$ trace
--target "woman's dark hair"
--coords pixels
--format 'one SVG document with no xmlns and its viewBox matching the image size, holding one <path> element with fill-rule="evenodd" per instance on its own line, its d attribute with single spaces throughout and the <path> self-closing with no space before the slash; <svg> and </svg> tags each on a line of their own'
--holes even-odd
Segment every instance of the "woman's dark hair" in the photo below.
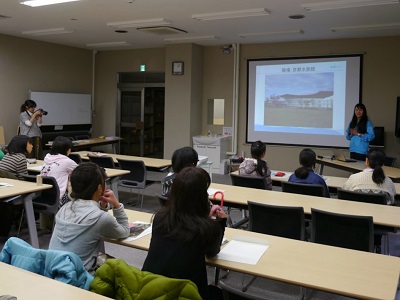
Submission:
<svg viewBox="0 0 400 300">
<path fill-rule="evenodd" d="M 360 103 L 356 104 L 353 111 L 353 115 L 352 119 L 350 123 L 350 128 L 355 128 L 357 125 L 358 132 L 362 134 L 365 134 L 367 131 L 367 125 L 368 119 L 367 110 L 364 104 Z M 363 110 L 363 113 L 361 118 L 358 122 L 358 119 L 355 113 L 355 109 L 357 108 Z"/>
<path fill-rule="evenodd" d="M 300 152 L 299 157 L 299 162 L 301 166 L 295 170 L 295 176 L 300 179 L 306 179 L 308 175 L 309 169 L 313 169 L 315 167 L 316 159 L 316 154 L 312 149 L 306 148 Z"/>
<path fill-rule="evenodd" d="M 27 145 L 28 143 L 32 144 L 32 141 L 30 137 L 23 135 L 19 135 L 14 137 L 13 137 L 7 147 L 7 150 L 9 154 L 17 154 L 22 153 L 20 154 L 25 154 L 28 152 L 26 151 Z"/>
<path fill-rule="evenodd" d="M 157 217 L 161 221 L 157 223 L 157 228 L 159 229 L 172 239 L 182 242 L 187 242 L 199 237 L 206 244 L 215 239 L 214 235 L 216 231 L 212 229 L 215 224 L 215 222 L 209 218 L 210 207 L 207 190 L 211 182 L 209 175 L 204 169 L 195 167 L 186 167 L 178 173 L 173 183 L 167 207 L 162 209 L 157 213 Z"/>
<path fill-rule="evenodd" d="M 35 101 L 29 99 L 27 100 L 22 104 L 20 108 L 20 112 L 23 112 L 32 107 L 36 108 L 36 106 L 37 106 Z"/>
<path fill-rule="evenodd" d="M 52 144 L 50 154 L 53 155 L 61 154 L 66 156 L 68 151 L 68 150 L 72 149 L 72 141 L 68 138 L 63 136 L 59 136 L 55 138 Z"/>
<path fill-rule="evenodd" d="M 174 151 L 171 162 L 172 162 L 172 168 L 174 172 L 174 173 L 178 173 L 184 168 L 190 166 L 196 166 L 198 161 L 198 154 L 193 148 L 189 147 L 184 147 L 178 149 Z"/>
<path fill-rule="evenodd" d="M 257 160 L 257 169 L 256 171 L 258 175 L 264 177 L 267 171 L 267 165 L 265 161 L 261 159 L 264 154 L 265 154 L 266 150 L 266 145 L 260 141 L 257 141 L 252 143 L 251 148 L 251 154 L 252 158 Z"/>
<path fill-rule="evenodd" d="M 72 190 L 71 197 L 75 199 L 81 199 L 90 200 L 98 188 L 98 185 L 103 185 L 103 188 L 105 188 L 105 181 L 107 176 L 104 169 L 100 167 L 97 164 L 90 162 L 79 164 L 73 171 L 71 175 L 70 179 Z"/>
<path fill-rule="evenodd" d="M 374 183 L 378 184 L 382 184 L 383 183 L 385 179 L 385 175 L 383 170 L 382 167 L 384 165 L 386 158 L 386 156 L 383 150 L 376 148 L 371 148 L 368 152 L 366 157 L 367 157 L 370 168 L 374 170 L 372 175 L 372 179 Z"/>
</svg>

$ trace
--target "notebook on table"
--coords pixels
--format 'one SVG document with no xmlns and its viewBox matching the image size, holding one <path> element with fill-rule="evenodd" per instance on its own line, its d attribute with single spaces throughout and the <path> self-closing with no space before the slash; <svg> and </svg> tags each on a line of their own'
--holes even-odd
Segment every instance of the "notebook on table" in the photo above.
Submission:
<svg viewBox="0 0 400 300">
<path fill-rule="evenodd" d="M 344 151 L 341 149 L 332 149 L 334 155 L 336 160 L 347 162 L 357 162 L 357 160 L 350 158 L 346 158 Z"/>
</svg>

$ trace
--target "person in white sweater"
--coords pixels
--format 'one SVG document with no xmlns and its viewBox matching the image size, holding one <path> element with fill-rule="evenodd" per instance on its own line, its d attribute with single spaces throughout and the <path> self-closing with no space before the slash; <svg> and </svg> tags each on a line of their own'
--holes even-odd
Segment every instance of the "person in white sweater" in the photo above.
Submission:
<svg viewBox="0 0 400 300">
<path fill-rule="evenodd" d="M 60 207 L 69 201 L 67 187 L 68 187 L 69 177 L 74 169 L 79 165 L 67 156 L 71 153 L 72 146 L 72 142 L 69 138 L 61 136 L 57 136 L 53 142 L 50 153 L 45 156 L 43 166 L 41 173 L 42 176 L 50 176 L 55 178 L 59 187 L 60 193 Z"/>
<path fill-rule="evenodd" d="M 348 180 L 344 183 L 343 189 L 352 191 L 356 191 L 370 193 L 370 192 L 377 193 L 387 193 L 387 204 L 391 206 L 394 202 L 394 198 L 396 194 L 396 190 L 394 185 L 391 179 L 384 174 L 382 167 L 384 164 L 386 157 L 385 153 L 381 150 L 377 148 L 372 148 L 367 152 L 366 163 L 366 168 L 361 172 L 351 175 Z"/>
</svg>

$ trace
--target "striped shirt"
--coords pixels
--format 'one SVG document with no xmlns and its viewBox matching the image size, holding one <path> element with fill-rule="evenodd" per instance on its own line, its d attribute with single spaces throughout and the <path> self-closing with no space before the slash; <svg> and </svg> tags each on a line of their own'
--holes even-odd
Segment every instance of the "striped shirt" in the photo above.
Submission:
<svg viewBox="0 0 400 300">
<path fill-rule="evenodd" d="M 25 179 L 21 176 L 21 174 L 28 175 L 27 166 L 27 162 L 26 157 L 25 155 L 21 153 L 16 153 L 18 154 L 6 154 L 0 162 L 0 169 L 14 174 L 21 180 Z"/>
</svg>

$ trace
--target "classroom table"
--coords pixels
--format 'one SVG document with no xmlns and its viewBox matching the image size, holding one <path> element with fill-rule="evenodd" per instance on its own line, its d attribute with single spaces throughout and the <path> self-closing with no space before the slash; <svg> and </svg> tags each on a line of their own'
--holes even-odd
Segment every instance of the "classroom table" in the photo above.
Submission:
<svg viewBox="0 0 400 300">
<path fill-rule="evenodd" d="M 347 162 L 345 162 L 337 160 L 333 160 L 329 158 L 317 158 L 316 162 L 321 165 L 320 166 L 320 170 L 319 174 L 321 175 L 323 174 L 324 166 L 326 166 L 346 171 L 354 173 L 360 172 L 366 168 L 365 161 Z M 399 181 L 400 179 L 400 169 L 395 167 L 383 166 L 383 168 L 385 175 L 389 177 L 393 180 L 395 181 Z"/>
<path fill-rule="evenodd" d="M 0 201 L 3 199 L 19 195 L 23 197 L 13 200 L 13 204 L 24 204 L 25 215 L 27 220 L 30 238 L 31 245 L 34 247 L 39 248 L 39 244 L 32 201 L 41 191 L 46 189 L 50 189 L 52 186 L 47 184 L 37 185 L 36 182 L 30 182 L 12 179 L 4 178 L 0 178 L 0 183 L 7 183 L 13 186 L 4 186 L 0 187 Z"/>
<path fill-rule="evenodd" d="M 90 151 L 80 151 L 76 152 L 73 152 L 79 154 L 83 160 L 89 160 L 88 155 L 106 155 L 112 157 L 115 163 L 118 163 L 117 159 L 135 160 L 139 160 L 143 161 L 147 169 L 155 169 L 161 171 L 167 170 L 171 165 L 172 164 L 171 160 L 146 157 L 135 156 L 127 155 L 116 154 L 106 153 L 98 153 Z"/>
<path fill-rule="evenodd" d="M 19 300 L 51 300 L 55 299 L 60 300 L 110 300 L 110 298 L 58 281 L 23 269 L 0 262 L 0 295 L 10 295 L 14 296 Z"/>
<path fill-rule="evenodd" d="M 128 174 L 131 172 L 128 170 L 116 169 L 104 168 L 108 177 L 109 177 L 110 181 L 110 186 L 114 193 L 117 199 L 119 198 L 118 193 L 118 185 L 119 177 L 126 174 Z M 41 170 L 43 165 L 43 161 L 41 160 L 37 160 L 36 163 L 30 164 L 28 164 L 28 168 L 27 166 L 29 172 L 39 173 Z"/>
<path fill-rule="evenodd" d="M 268 242 L 269 247 L 258 262 L 254 265 L 223 260 L 216 257 L 205 259 L 208 265 L 240 272 L 256 276 L 298 285 L 305 287 L 362 299 L 394 299 L 397 289 L 400 271 L 400 259 L 395 257 L 317 244 L 267 235 L 230 228 L 226 228 L 225 237 L 229 240 L 239 237 L 260 239 Z M 139 239 L 128 242 L 121 240 L 105 239 L 109 242 L 147 251 L 150 245 L 151 233 Z M 138 221 L 150 222 L 152 214 L 130 210 L 126 210 L 130 222 Z"/>
<path fill-rule="evenodd" d="M 304 208 L 305 214 L 311 214 L 311 208 L 343 214 L 367 216 L 372 216 L 375 225 L 381 225 L 393 228 L 400 228 L 400 207 L 395 206 L 381 205 L 343 200 L 305 195 L 288 193 L 277 191 L 264 190 L 227 185 L 212 183 L 210 188 L 223 191 L 224 195 L 224 202 L 227 206 L 247 209 L 247 201 L 276 205 L 287 206 L 300 206 Z M 210 196 L 211 201 L 214 196 Z"/>
<path fill-rule="evenodd" d="M 331 188 L 335 189 L 342 188 L 348 178 L 344 177 L 330 176 L 322 175 L 328 187 Z M 293 172 L 291 172 L 281 171 L 285 173 L 285 175 L 283 176 L 274 176 L 274 174 L 279 171 L 271 171 L 272 175 L 271 174 L 272 181 L 278 183 L 282 181 L 288 181 L 288 180 L 290 176 Z M 393 182 L 396 190 L 396 195 L 400 195 L 400 183 Z M 234 174 L 237 173 L 238 175 L 238 172 L 233 172 Z"/>
<path fill-rule="evenodd" d="M 111 144 L 113 149 L 113 153 L 116 153 L 115 145 L 123 138 L 117 137 L 110 137 L 100 138 L 95 138 L 85 139 L 73 141 L 72 151 L 78 151 L 82 149 L 89 148 L 94 146 L 98 146 Z M 52 143 L 47 143 L 46 146 L 51 147 Z"/>
</svg>

